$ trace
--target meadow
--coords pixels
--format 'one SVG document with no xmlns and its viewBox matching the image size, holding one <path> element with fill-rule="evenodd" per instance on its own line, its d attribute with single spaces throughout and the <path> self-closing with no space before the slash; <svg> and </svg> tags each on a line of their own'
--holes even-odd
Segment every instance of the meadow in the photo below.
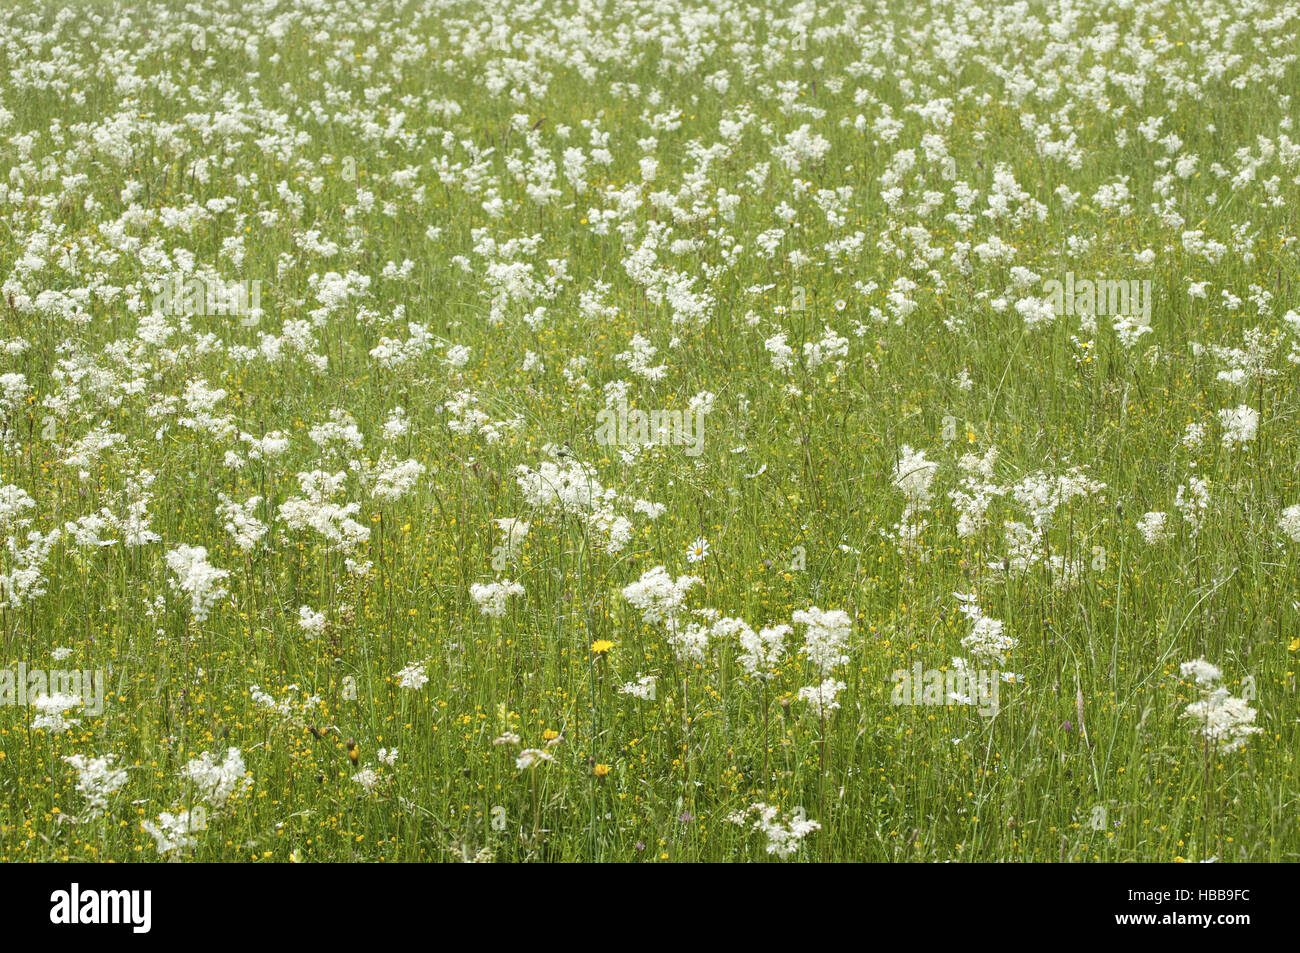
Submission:
<svg viewBox="0 0 1300 953">
<path fill-rule="evenodd" d="M 0 861 L 359 862 L 1288 861 L 1300 860 L 1300 591 L 1300 65 L 1300 5 L 1272 0 L 797 2 L 777 0 L 144 0 L 134 3 L 22 0 L 0 19 Z"/>
</svg>

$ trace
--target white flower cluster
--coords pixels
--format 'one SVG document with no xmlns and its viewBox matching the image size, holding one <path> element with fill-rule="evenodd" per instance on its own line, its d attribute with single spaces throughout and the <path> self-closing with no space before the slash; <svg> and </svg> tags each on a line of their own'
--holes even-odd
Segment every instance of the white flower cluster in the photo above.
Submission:
<svg viewBox="0 0 1300 953">
<path fill-rule="evenodd" d="M 701 584 L 702 580 L 698 577 L 690 575 L 680 575 L 674 580 L 661 564 L 644 572 L 637 581 L 622 588 L 622 596 L 641 612 L 643 621 L 650 625 L 662 624 L 671 631 L 677 628 L 678 615 L 686 597 L 692 587 Z"/>
<path fill-rule="evenodd" d="M 47 731 L 56 735 L 80 723 L 80 719 L 66 717 L 67 712 L 83 705 L 82 699 L 74 694 L 63 692 L 56 692 L 52 694 L 39 694 L 29 703 L 38 713 L 32 723 L 32 728 Z"/>
<path fill-rule="evenodd" d="M 209 809 L 216 811 L 224 810 L 236 795 L 252 787 L 252 779 L 248 774 L 240 750 L 232 746 L 227 749 L 224 759 L 205 751 L 189 761 L 180 772 L 182 778 L 194 786 L 195 797 L 206 804 Z"/>
<path fill-rule="evenodd" d="M 322 536 L 330 550 L 351 555 L 370 538 L 371 530 L 352 518 L 362 509 L 359 502 L 339 504 L 331 500 L 342 490 L 347 478 L 346 471 L 329 472 L 322 470 L 298 472 L 297 476 L 303 496 L 290 498 L 280 505 L 278 512 L 287 527 L 293 531 L 313 530 Z"/>
<path fill-rule="evenodd" d="M 1015 648 L 1019 641 L 1004 631 L 1004 623 L 985 615 L 979 606 L 975 594 L 955 593 L 961 611 L 971 623 L 971 630 L 962 640 L 962 646 L 978 659 L 1000 663 L 1005 662 L 1008 654 Z"/>
<path fill-rule="evenodd" d="M 681 662 L 701 663 L 707 656 L 710 645 L 719 640 L 736 640 L 740 649 L 737 659 L 746 675 L 764 682 L 772 677 L 786 654 L 785 639 L 794 631 L 790 624 L 767 625 L 756 631 L 742 619 L 724 616 L 709 607 L 685 612 L 685 600 L 691 589 L 703 582 L 698 576 L 682 575 L 675 579 L 659 564 L 622 589 L 622 597 L 640 611 L 643 623 L 664 628 L 666 640 Z M 802 689 L 798 697 L 809 702 L 819 718 L 839 708 L 837 697 L 846 684 L 829 676 L 836 667 L 848 661 L 847 647 L 853 620 L 842 610 L 823 610 L 814 606 L 793 613 L 793 624 L 807 626 L 804 654 L 822 680 L 819 684 Z M 626 683 L 620 691 L 639 697 L 653 697 L 653 682 L 644 678 L 638 683 Z"/>
<path fill-rule="evenodd" d="M 192 811 L 185 811 L 175 814 L 165 811 L 160 814 L 156 822 L 147 820 L 141 823 L 142 828 L 154 838 L 156 850 L 161 855 L 192 849 L 197 845 L 197 839 L 194 835 L 195 831 L 206 829 L 206 813 L 200 808 Z"/>
<path fill-rule="evenodd" d="M 1282 510 L 1278 523 L 1279 529 L 1293 542 L 1300 543 L 1300 504 L 1295 504 Z"/>
<path fill-rule="evenodd" d="M 505 615 L 508 599 L 512 596 L 522 596 L 525 592 L 523 584 L 506 579 L 489 583 L 475 583 L 470 586 L 470 596 L 479 606 L 483 615 L 494 618 L 500 618 Z"/>
<path fill-rule="evenodd" d="M 621 694 L 629 695 L 643 701 L 653 701 L 656 697 L 657 676 L 638 676 L 635 681 L 626 682 L 618 689 Z"/>
<path fill-rule="evenodd" d="M 915 550 L 919 545 L 920 536 L 929 522 L 919 515 L 930 508 L 930 488 L 938 469 L 938 464 L 934 461 L 926 459 L 925 451 L 916 451 L 909 445 L 903 445 L 893 471 L 892 482 L 904 495 L 906 504 L 899 522 L 893 529 L 901 551 Z"/>
<path fill-rule="evenodd" d="M 612 555 L 621 552 L 631 540 L 634 526 L 626 511 L 641 514 L 653 520 L 663 513 L 662 505 L 622 495 L 612 488 L 602 486 L 593 467 L 576 460 L 563 457 L 553 448 L 549 448 L 559 462 L 543 461 L 536 469 L 521 464 L 516 470 L 516 481 L 527 503 L 540 509 L 580 517 L 604 544 L 605 553 Z"/>
<path fill-rule="evenodd" d="M 751 829 L 763 833 L 767 840 L 765 852 L 786 860 L 795 853 L 803 839 L 813 832 L 821 829 L 821 823 L 807 819 L 802 810 L 798 809 L 793 813 L 782 814 L 777 806 L 756 802 L 745 810 L 734 813 L 727 818 L 732 822 L 742 826 L 752 819 Z"/>
<path fill-rule="evenodd" d="M 111 754 L 95 758 L 79 754 L 70 756 L 65 756 L 63 760 L 74 767 L 78 774 L 76 789 L 86 800 L 88 811 L 80 820 L 90 820 L 102 814 L 108 804 L 109 798 L 125 784 L 128 776 L 126 770 L 113 767 L 116 756 Z"/>
<path fill-rule="evenodd" d="M 427 662 L 415 662 L 408 665 L 394 675 L 400 688 L 419 691 L 428 682 L 427 667 Z"/>
<path fill-rule="evenodd" d="M 1182 715 L 1193 722 L 1193 732 L 1203 739 L 1205 744 L 1220 752 L 1231 753 L 1243 747 L 1252 735 L 1261 733 L 1262 729 L 1254 723 L 1258 712 L 1245 699 L 1232 695 L 1225 687 L 1216 684 L 1222 676 L 1220 669 L 1202 659 L 1182 663 L 1180 671 L 1183 678 L 1192 677 L 1200 688 L 1200 698 L 1188 704 Z"/>
<path fill-rule="evenodd" d="M 197 622 L 206 620 L 215 604 L 229 592 L 221 582 L 229 576 L 229 571 L 215 568 L 208 561 L 206 547 L 181 544 L 167 553 L 166 562 L 173 575 L 171 582 L 172 590 L 190 596 L 190 613 Z"/>
</svg>

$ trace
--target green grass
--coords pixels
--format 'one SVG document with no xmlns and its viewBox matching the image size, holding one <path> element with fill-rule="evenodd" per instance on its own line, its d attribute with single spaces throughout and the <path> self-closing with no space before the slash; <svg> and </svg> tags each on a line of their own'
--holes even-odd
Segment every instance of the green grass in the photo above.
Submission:
<svg viewBox="0 0 1300 953">
<path fill-rule="evenodd" d="M 13 574 L 28 532 L 48 533 L 105 507 L 120 520 L 147 470 L 150 543 L 78 546 L 66 531 L 39 566 L 44 594 L 0 597 L 3 664 L 106 671 L 105 709 L 60 732 L 33 728 L 34 709 L 0 705 L 0 861 L 155 860 L 160 852 L 141 824 L 203 804 L 208 823 L 168 858 L 207 861 L 671 861 L 772 859 L 762 834 L 727 819 L 760 801 L 817 822 L 793 860 L 1277 861 L 1298 859 L 1297 549 L 1277 521 L 1300 498 L 1297 342 L 1297 103 L 1296 10 L 1267 2 L 1251 17 L 1222 2 L 1088 4 L 1067 24 L 1055 4 L 996 5 L 819 3 L 802 51 L 786 3 L 677 4 L 345 3 L 265 9 L 229 4 L 30 4 L 0 15 L 0 206 L 0 343 L 0 374 L 23 374 L 26 390 L 5 401 L 0 483 L 24 489 L 35 505 L 1 524 L 0 574 Z M 745 674 L 736 638 L 714 638 L 703 660 L 683 661 L 620 593 L 655 565 L 700 577 L 685 603 L 766 627 L 812 605 L 852 616 L 839 710 L 818 719 L 798 690 L 822 682 L 797 626 L 769 682 Z M 972 593 L 1015 640 L 994 718 L 963 705 L 892 706 L 894 670 L 949 667 L 970 628 L 953 593 Z M 1126 348 L 1104 316 L 1091 331 L 1074 315 L 1030 328 L 1013 305 L 1065 276 L 1152 281 L 1151 331 Z M 621 380 L 636 408 L 679 410 L 703 390 L 716 395 L 699 457 L 676 445 L 646 449 L 630 464 L 595 438 L 605 385 Z M 515 477 L 545 460 L 587 463 L 634 528 L 619 552 L 579 514 L 531 506 Z M 227 281 L 261 281 L 262 319 L 167 314 L 168 337 L 138 333 L 160 277 L 207 267 Z M 1199 694 L 1178 666 L 1203 656 L 1256 708 L 1260 732 L 1234 753 L 1201 744 L 1182 712 Z M 1025 567 L 1009 566 L 1004 521 L 1032 522 L 1011 488 L 1035 472 L 1055 479 L 1076 465 L 1105 488 L 1059 506 Z M 370 535 L 349 555 L 281 518 L 305 471 L 347 474 L 336 497 Z M 227 592 L 201 621 L 172 586 L 168 552 L 203 545 Z M 937 464 L 917 546 L 890 538 L 907 502 L 892 477 L 905 446 Z M 995 495 L 978 533 L 957 534 L 959 458 L 996 448 Z M 180 774 L 193 757 L 239 748 L 250 783 L 217 808 Z M 608 134 L 609 165 L 589 161 L 582 193 L 558 170 L 552 199 L 534 201 L 535 159 L 594 146 L 584 121 Z M 94 817 L 65 757 L 112 755 L 127 778 Z M 1239 385 L 1221 382 L 1214 347 L 1237 348 L 1260 327 L 1273 374 Z M 410 493 L 377 501 L 362 477 L 385 454 L 426 467 Z M 219 493 L 253 508 L 270 532 L 246 553 L 223 527 Z M 320 276 L 365 275 L 365 291 L 313 320 Z M 469 587 L 507 577 L 525 586 L 499 619 L 482 615 Z M 830 149 L 793 172 L 774 151 L 805 123 Z M 499 435 L 458 432 L 443 405 L 470 391 Z M 383 338 L 404 342 L 415 321 L 435 343 L 398 367 L 370 357 Z M 1218 411 L 1246 404 L 1260 413 L 1254 440 L 1226 447 Z M 618 357 L 637 333 L 657 347 L 662 380 L 641 379 Z M 1210 507 L 1195 534 L 1174 500 L 1192 477 L 1208 481 Z M 343 409 L 365 440 L 322 450 L 309 434 Z M 984 215 L 1000 167 L 1027 193 L 1000 219 Z M 489 263 L 529 264 L 532 295 L 503 296 Z M 226 391 L 198 430 L 184 395 L 195 380 Z M 303 342 L 269 358 L 243 354 L 292 320 Z M 810 369 L 802 351 L 831 327 L 848 353 Z M 97 424 L 123 439 L 81 463 L 67 459 Z M 1168 512 L 1169 539 L 1151 546 L 1136 527 L 1145 512 Z M 895 202 L 880 179 L 902 149 L 915 151 Z M 247 441 L 279 430 L 290 443 L 275 459 L 250 457 Z M 496 553 L 504 518 L 532 524 L 512 556 Z M 765 341 L 783 331 L 795 353 L 789 369 L 774 369 Z M 995 237 L 1016 248 L 1012 261 L 984 261 L 972 249 Z M 1129 208 L 1105 207 L 1096 191 L 1125 176 Z M 1079 167 L 1035 148 L 1074 135 Z M 1194 229 L 1226 248 L 1214 261 L 1183 241 Z M 902 126 L 892 144 L 872 130 L 885 105 Z M 655 674 L 655 699 L 637 700 L 618 687 Z M 950 99 L 950 126 L 907 108 Z M 427 685 L 402 689 L 397 672 L 424 662 Z M 298 625 L 302 605 L 326 615 L 315 639 Z M 546 749 L 555 759 L 520 770 L 521 748 Z M 897 318 L 888 295 L 902 278 L 911 310 Z M 387 440 L 383 426 L 400 406 L 410 430 Z M 753 118 L 731 141 L 718 130 L 744 110 Z M 289 704 L 282 715 L 257 704 L 251 686 Z M 954 184 L 980 192 L 964 222 Z M 1041 556 L 1078 564 L 1066 585 Z M 657 520 L 632 512 L 633 498 L 664 505 Z M 654 181 L 640 188 L 645 154 L 659 159 Z M 453 344 L 471 349 L 461 368 L 443 360 Z M 589 211 L 620 210 L 602 235 Z M 925 149 L 939 135 L 955 172 Z M 501 254 L 505 242 L 536 236 L 536 247 Z M 687 547 L 702 536 L 710 554 L 692 564 Z M 1188 424 L 1207 428 L 1199 446 L 1182 441 Z M 759 236 L 786 229 L 773 254 Z M 1137 127 L 1161 116 L 1153 143 Z"/>
</svg>

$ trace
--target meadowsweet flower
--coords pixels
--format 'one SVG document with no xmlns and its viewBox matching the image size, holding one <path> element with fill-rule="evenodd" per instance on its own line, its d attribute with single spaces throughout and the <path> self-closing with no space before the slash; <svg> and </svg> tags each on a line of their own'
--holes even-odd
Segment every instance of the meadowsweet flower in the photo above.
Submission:
<svg viewBox="0 0 1300 953">
<path fill-rule="evenodd" d="M 378 773 L 372 768 L 368 766 L 357 771 L 352 777 L 352 781 L 366 790 L 366 792 L 371 793 L 376 789 L 380 780 Z"/>
<path fill-rule="evenodd" d="M 516 759 L 516 766 L 517 770 L 522 771 L 526 770 L 538 764 L 549 761 L 554 761 L 554 756 L 547 751 L 533 748 L 522 750 Z"/>
<path fill-rule="evenodd" d="M 899 459 L 894 468 L 893 475 L 894 485 L 902 491 L 908 502 L 916 506 L 923 506 L 929 502 L 930 486 L 938 469 L 938 464 L 925 458 L 925 451 L 917 451 L 905 444 L 900 450 Z"/>
<path fill-rule="evenodd" d="M 816 717 L 820 718 L 828 715 L 841 707 L 837 700 L 839 693 L 847 687 L 845 683 L 832 678 L 828 678 L 818 685 L 801 688 L 798 694 L 798 699 L 809 702 L 812 714 Z"/>
<path fill-rule="evenodd" d="M 127 770 L 112 767 L 117 755 L 111 754 L 96 758 L 79 755 L 64 756 L 63 760 L 74 767 L 78 774 L 76 789 L 86 800 L 88 812 L 82 819 L 89 820 L 99 816 L 107 806 L 109 798 L 127 782 Z"/>
<path fill-rule="evenodd" d="M 390 413 L 383 427 L 383 436 L 386 441 L 394 441 L 410 432 L 410 422 L 404 408 L 399 406 L 394 408 Z"/>
<path fill-rule="evenodd" d="M 52 694 L 39 694 L 29 703 L 38 713 L 32 723 L 32 728 L 46 731 L 57 734 L 75 725 L 80 724 L 80 719 L 68 718 L 65 714 L 72 709 L 83 705 L 82 699 L 75 694 L 59 692 Z"/>
<path fill-rule="evenodd" d="M 852 627 L 852 620 L 844 610 L 822 610 L 815 605 L 805 610 L 796 610 L 791 618 L 796 625 L 806 625 L 804 653 L 817 671 L 825 676 L 835 667 L 848 661 L 847 646 Z"/>
<path fill-rule="evenodd" d="M 1180 671 L 1183 678 L 1193 677 L 1199 685 L 1209 685 L 1219 680 L 1222 676 L 1220 669 L 1203 659 L 1181 663 Z"/>
<path fill-rule="evenodd" d="M 332 473 L 322 470 L 298 472 L 298 479 L 303 496 L 289 498 L 279 506 L 279 515 L 289 529 L 297 531 L 311 529 L 321 535 L 331 550 L 345 554 L 353 554 L 370 536 L 370 530 L 352 518 L 360 512 L 361 504 L 356 502 L 339 504 L 330 499 L 341 491 L 347 478 L 346 471 Z"/>
<path fill-rule="evenodd" d="M 194 547 L 182 544 L 167 553 L 166 562 L 173 575 L 171 582 L 173 590 L 190 596 L 190 613 L 197 622 L 206 620 L 212 608 L 228 591 L 221 583 L 230 573 L 226 570 L 216 569 L 207 560 L 207 549 L 201 546 Z"/>
<path fill-rule="evenodd" d="M 426 662 L 412 662 L 405 667 L 394 676 L 399 687 L 414 690 L 419 690 L 429 681 L 426 671 Z"/>
<path fill-rule="evenodd" d="M 228 748 L 223 761 L 206 751 L 188 762 L 180 772 L 182 779 L 194 785 L 196 799 L 206 802 L 209 808 L 219 811 L 225 808 L 230 800 L 237 794 L 252 787 L 252 780 L 247 774 L 247 770 L 239 749 L 233 746 Z"/>
<path fill-rule="evenodd" d="M 1255 439 L 1258 423 L 1258 412 L 1244 404 L 1237 407 L 1224 409 L 1218 412 L 1218 417 L 1223 430 L 1221 443 L 1229 449 L 1235 445 L 1247 443 Z"/>
<path fill-rule="evenodd" d="M 794 351 L 786 342 L 786 333 L 780 333 L 767 339 L 765 343 L 765 348 L 771 355 L 771 364 L 774 370 L 781 371 L 787 370 L 791 367 Z"/>
<path fill-rule="evenodd" d="M 142 828 L 153 837 L 158 853 L 164 855 L 175 852 L 193 849 L 197 843 L 197 838 L 193 836 L 193 831 L 206 829 L 205 817 L 200 808 L 193 811 L 185 811 L 174 815 L 169 812 L 162 812 L 158 817 L 157 822 L 147 821 L 142 822 Z"/>
<path fill-rule="evenodd" d="M 507 579 L 485 584 L 479 582 L 470 586 L 470 596 L 480 607 L 482 615 L 499 619 L 505 615 L 507 600 L 512 596 L 522 596 L 525 591 L 522 584 Z"/>
<path fill-rule="evenodd" d="M 1262 732 L 1262 728 L 1254 724 L 1257 712 L 1245 699 L 1233 696 L 1226 688 L 1214 684 L 1222 677 L 1219 669 L 1202 659 L 1181 664 L 1180 670 L 1183 677 L 1193 677 L 1200 688 L 1200 698 L 1188 704 L 1182 716 L 1193 722 L 1193 731 L 1208 745 L 1223 753 L 1232 753 L 1245 745 L 1251 736 Z"/>
<path fill-rule="evenodd" d="M 987 514 L 993 500 L 1007 493 L 1005 489 L 992 482 L 994 464 L 998 455 L 997 448 L 991 448 L 981 457 L 971 454 L 964 454 L 959 461 L 959 466 L 965 475 L 959 488 L 949 491 L 949 497 L 958 513 L 957 531 L 959 538 L 968 539 L 975 536 L 990 523 Z"/>
<path fill-rule="evenodd" d="M 1230 407 L 1218 412 L 1219 425 L 1223 427 L 1223 446 L 1228 447 L 1253 441 L 1261 418 L 1254 408 L 1241 403 L 1239 407 Z"/>
<path fill-rule="evenodd" d="M 1162 512 L 1148 512 L 1138 520 L 1137 527 L 1143 538 L 1148 545 L 1155 545 L 1163 541 L 1168 537 L 1167 524 L 1167 514 Z"/>
<path fill-rule="evenodd" d="M 588 526 L 605 544 L 606 553 L 612 555 L 622 551 L 631 539 L 633 526 L 625 514 L 627 509 L 655 520 L 663 511 L 662 506 L 622 495 L 602 485 L 591 466 L 572 459 L 561 459 L 559 463 L 544 461 L 535 469 L 522 465 L 516 469 L 516 480 L 528 503 L 543 510 L 575 515 L 584 520 Z"/>
<path fill-rule="evenodd" d="M 646 624 L 668 623 L 671 628 L 690 588 L 703 582 L 698 577 L 683 575 L 674 580 L 662 566 L 656 566 L 643 573 L 639 580 L 624 587 L 621 591 L 622 597 L 641 612 L 643 620 Z"/>
<path fill-rule="evenodd" d="M 668 372 L 667 364 L 651 366 L 652 361 L 658 350 L 648 339 L 639 334 L 633 334 L 628 350 L 616 355 L 614 361 L 627 365 L 631 373 L 651 381 L 661 380 Z"/>
<path fill-rule="evenodd" d="M 299 608 L 299 627 L 311 637 L 319 636 L 325 629 L 327 622 L 325 614 L 313 610 L 306 605 Z"/>
<path fill-rule="evenodd" d="M 820 340 L 804 343 L 804 363 L 809 371 L 815 370 L 825 363 L 832 362 L 838 366 L 842 366 L 842 362 L 848 355 L 848 340 L 840 336 L 830 328 L 826 327 Z"/>
<path fill-rule="evenodd" d="M 738 635 L 742 651 L 737 660 L 748 675 L 762 679 L 769 677 L 779 664 L 785 653 L 784 639 L 794 631 L 790 625 L 778 625 L 761 628 L 757 633 L 747 627 Z"/>
<path fill-rule="evenodd" d="M 1175 504 L 1194 537 L 1202 527 L 1209 508 L 1209 493 L 1206 481 L 1196 477 L 1190 477 L 1187 483 L 1179 486 L 1176 493 Z"/>
<path fill-rule="evenodd" d="M 224 521 L 224 528 L 233 538 L 237 546 L 244 552 L 250 552 L 265 536 L 270 528 L 255 517 L 262 501 L 261 496 L 254 496 L 242 504 L 227 497 L 223 494 L 217 494 L 220 504 L 217 509 L 217 513 Z"/>
<path fill-rule="evenodd" d="M 507 559 L 514 559 L 523 541 L 527 537 L 531 527 L 531 523 L 515 518 L 501 518 L 493 521 L 500 531 L 501 546 Z"/>
<path fill-rule="evenodd" d="M 1061 507 L 1076 499 L 1095 496 L 1105 489 L 1105 484 L 1092 480 L 1085 475 L 1080 467 L 1073 467 L 1066 472 L 1055 477 L 1041 472 L 1030 473 L 1012 488 L 1014 500 L 1028 512 L 1035 530 L 1042 530 L 1051 525 Z"/>
<path fill-rule="evenodd" d="M 1001 663 L 1005 662 L 1008 654 L 1018 644 L 1015 638 L 1005 633 L 1003 622 L 986 616 L 980 608 L 973 594 L 955 593 L 960 609 L 971 623 L 971 630 L 962 640 L 961 645 L 976 658 Z"/>
<path fill-rule="evenodd" d="M 782 814 L 778 807 L 759 802 L 746 809 L 732 814 L 727 818 L 733 823 L 743 826 L 752 819 L 751 829 L 763 833 L 766 838 L 766 853 L 786 860 L 796 852 L 802 840 L 813 832 L 821 829 L 821 825 L 815 821 L 808 820 L 800 808 L 793 813 Z"/>
<path fill-rule="evenodd" d="M 1278 521 L 1278 528 L 1293 542 L 1300 543 L 1300 503 L 1284 508 Z"/>
<path fill-rule="evenodd" d="M 626 682 L 617 690 L 622 694 L 630 695 L 640 700 L 654 701 L 656 693 L 657 676 L 639 676 L 636 681 Z"/>
<path fill-rule="evenodd" d="M 411 493 L 419 479 L 426 471 L 425 466 L 414 459 L 395 461 L 383 458 L 373 476 L 373 485 L 371 491 L 372 498 L 381 502 L 394 502 Z"/>
</svg>

